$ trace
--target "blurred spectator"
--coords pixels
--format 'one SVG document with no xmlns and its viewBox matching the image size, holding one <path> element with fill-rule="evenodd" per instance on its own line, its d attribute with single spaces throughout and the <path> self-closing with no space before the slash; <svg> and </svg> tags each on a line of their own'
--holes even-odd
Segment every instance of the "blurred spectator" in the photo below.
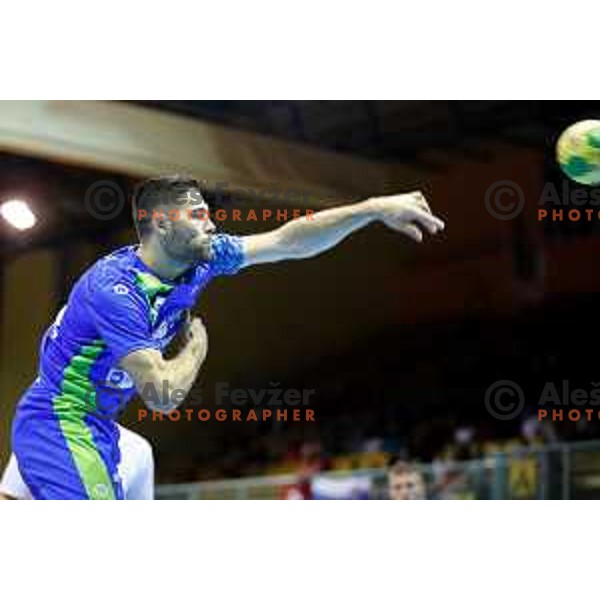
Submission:
<svg viewBox="0 0 600 600">
<path fill-rule="evenodd" d="M 284 500 L 307 500 L 312 499 L 311 484 L 309 479 L 300 479 L 297 483 L 283 487 L 280 494 L 280 498 Z"/>
<path fill-rule="evenodd" d="M 388 468 L 388 488 L 389 498 L 393 500 L 421 500 L 426 499 L 426 489 L 425 482 L 422 475 L 415 466 L 407 462 L 394 457 L 390 462 Z"/>
</svg>

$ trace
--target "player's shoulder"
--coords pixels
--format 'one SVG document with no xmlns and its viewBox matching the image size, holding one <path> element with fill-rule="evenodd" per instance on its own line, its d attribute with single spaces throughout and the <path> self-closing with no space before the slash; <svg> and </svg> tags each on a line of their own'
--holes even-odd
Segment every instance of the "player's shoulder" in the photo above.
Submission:
<svg viewBox="0 0 600 600">
<path fill-rule="evenodd" d="M 86 291 L 93 294 L 112 293 L 119 295 L 137 294 L 141 291 L 136 283 L 137 273 L 135 267 L 135 249 L 131 246 L 125 246 L 99 259 L 82 275 L 82 283 Z"/>
</svg>

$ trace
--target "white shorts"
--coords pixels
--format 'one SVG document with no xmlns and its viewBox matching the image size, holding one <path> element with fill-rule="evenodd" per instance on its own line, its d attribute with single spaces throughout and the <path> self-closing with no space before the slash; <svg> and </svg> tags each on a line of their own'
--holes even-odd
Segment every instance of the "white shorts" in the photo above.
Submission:
<svg viewBox="0 0 600 600">
<path fill-rule="evenodd" d="M 152 449 L 150 443 L 142 436 L 118 424 L 120 434 L 119 445 L 121 460 L 118 468 L 123 484 L 124 496 L 126 500 L 154 500 L 154 465 Z M 20 474 L 16 457 L 12 454 L 0 482 L 0 492 L 19 499 L 32 499 L 31 493 Z"/>
</svg>

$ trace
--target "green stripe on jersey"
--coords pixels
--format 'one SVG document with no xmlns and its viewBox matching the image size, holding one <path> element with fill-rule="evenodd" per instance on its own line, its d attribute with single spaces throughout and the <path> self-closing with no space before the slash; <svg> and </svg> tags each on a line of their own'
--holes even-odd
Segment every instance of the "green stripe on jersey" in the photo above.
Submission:
<svg viewBox="0 0 600 600">
<path fill-rule="evenodd" d="M 96 408 L 96 394 L 90 378 L 90 372 L 95 362 L 105 348 L 104 344 L 100 339 L 92 344 L 82 346 L 78 354 L 74 355 L 64 370 L 61 385 L 61 393 L 53 398 L 53 407 L 59 421 L 60 427 L 81 479 L 89 498 L 94 499 L 115 499 L 112 480 L 93 438 L 92 432 L 84 420 L 86 413 Z"/>
<path fill-rule="evenodd" d="M 135 274 L 136 282 L 142 291 L 148 298 L 153 299 L 157 294 L 170 292 L 174 286 L 163 282 L 157 277 L 149 273 L 141 271 L 136 271 Z"/>
<path fill-rule="evenodd" d="M 154 324 L 158 315 L 158 310 L 155 308 L 154 301 L 157 295 L 162 294 L 168 294 L 175 286 L 164 283 L 157 277 L 147 272 L 139 271 L 135 271 L 135 276 L 136 284 L 145 296 L 148 303 L 148 314 L 150 322 Z"/>
</svg>

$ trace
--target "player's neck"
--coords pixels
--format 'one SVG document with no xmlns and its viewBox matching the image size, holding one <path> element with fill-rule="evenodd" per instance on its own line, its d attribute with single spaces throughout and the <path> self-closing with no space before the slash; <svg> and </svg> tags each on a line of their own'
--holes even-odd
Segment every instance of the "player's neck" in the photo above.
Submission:
<svg viewBox="0 0 600 600">
<path fill-rule="evenodd" d="M 177 261 L 165 254 L 161 247 L 148 244 L 140 244 L 137 250 L 137 254 L 141 261 L 155 274 L 162 279 L 167 279 L 171 280 L 175 279 L 190 268 L 189 264 Z"/>
</svg>

